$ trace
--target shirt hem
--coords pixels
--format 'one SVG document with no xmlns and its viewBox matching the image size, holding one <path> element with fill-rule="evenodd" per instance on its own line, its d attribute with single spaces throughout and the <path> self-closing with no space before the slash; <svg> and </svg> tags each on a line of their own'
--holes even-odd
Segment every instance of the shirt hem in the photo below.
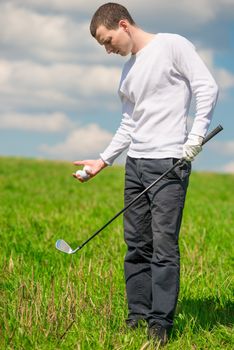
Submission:
<svg viewBox="0 0 234 350">
<path fill-rule="evenodd" d="M 176 152 L 157 152 L 149 153 L 137 152 L 129 151 L 127 154 L 127 156 L 134 158 L 138 158 L 155 159 L 172 158 L 182 158 L 183 154 L 182 151 Z"/>
</svg>

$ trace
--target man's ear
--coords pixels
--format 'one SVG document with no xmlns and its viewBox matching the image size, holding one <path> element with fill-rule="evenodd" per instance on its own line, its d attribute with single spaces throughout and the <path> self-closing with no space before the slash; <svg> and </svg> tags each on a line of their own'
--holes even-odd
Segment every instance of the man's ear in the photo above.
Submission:
<svg viewBox="0 0 234 350">
<path fill-rule="evenodd" d="M 119 21 L 119 27 L 121 27 L 124 31 L 129 32 L 129 22 L 126 20 L 123 19 Z"/>
</svg>

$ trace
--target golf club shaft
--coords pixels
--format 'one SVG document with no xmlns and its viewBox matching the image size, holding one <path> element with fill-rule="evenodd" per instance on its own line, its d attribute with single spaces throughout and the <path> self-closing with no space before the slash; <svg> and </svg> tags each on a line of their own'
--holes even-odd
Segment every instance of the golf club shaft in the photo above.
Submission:
<svg viewBox="0 0 234 350">
<path fill-rule="evenodd" d="M 81 245 L 79 246 L 77 250 L 79 250 L 83 247 L 91 240 L 97 235 L 111 223 L 119 216 L 124 212 L 134 203 L 144 194 L 169 173 L 177 167 L 177 166 L 182 164 L 184 160 L 185 159 L 181 158 L 170 168 L 165 172 L 150 185 L 137 196 L 126 206 L 121 210 L 112 218 L 104 225 L 98 230 Z M 218 133 L 222 130 L 223 130 L 223 126 L 219 125 L 209 133 L 204 139 L 202 145 L 206 143 Z"/>
</svg>

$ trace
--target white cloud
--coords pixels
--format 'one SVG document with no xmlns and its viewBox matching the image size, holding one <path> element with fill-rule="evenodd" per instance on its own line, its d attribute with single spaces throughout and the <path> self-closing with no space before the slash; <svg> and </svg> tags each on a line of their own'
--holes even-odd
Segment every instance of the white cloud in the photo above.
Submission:
<svg viewBox="0 0 234 350">
<path fill-rule="evenodd" d="M 68 129 L 70 129 L 75 125 L 65 114 L 57 112 L 58 113 L 35 115 L 23 114 L 15 113 L 11 113 L 3 115 L 0 115 L 0 129 L 15 129 L 27 131 L 40 132 L 47 132 L 51 133 L 62 132 Z"/>
<path fill-rule="evenodd" d="M 198 49 L 198 52 L 201 57 L 204 61 L 209 69 L 212 73 L 215 78 L 220 89 L 221 97 L 222 97 L 226 94 L 227 90 L 234 87 L 234 74 L 226 69 L 215 66 L 214 60 L 215 54 L 214 50 L 201 48 L 203 49 Z"/>
<path fill-rule="evenodd" d="M 215 18 L 216 14 L 216 7 L 212 5 L 212 0 L 197 0 L 196 2 L 192 2 L 189 0 L 181 0 L 176 2 L 172 2 L 171 0 L 158 1 L 152 0 L 145 1 L 143 7 L 141 2 L 135 2 L 134 0 L 124 1 L 127 7 L 129 3 L 129 5 L 136 14 L 140 18 L 147 13 L 151 14 L 150 15 L 151 19 L 155 16 L 160 19 L 164 17 L 168 21 L 178 21 L 178 18 L 183 18 L 183 21 L 179 21 L 187 26 L 189 22 L 193 26 L 209 21 Z"/>
<path fill-rule="evenodd" d="M 52 14 L 36 12 L 28 7 L 18 6 L 9 2 L 0 4 L 0 21 L 1 25 L 0 38 L 0 44 L 3 46 L 2 55 L 5 53 L 12 56 L 28 57 L 32 57 L 36 60 L 51 61 L 51 60 L 62 61 L 76 61 L 82 59 L 89 60 L 92 58 L 91 53 L 99 54 L 96 43 L 89 33 L 89 22 L 84 19 L 77 21 L 72 20 L 70 17 L 63 14 Z"/>
<path fill-rule="evenodd" d="M 210 144 L 209 147 L 218 153 L 221 154 L 228 156 L 234 156 L 234 141 L 230 140 L 232 141 L 216 141 Z"/>
<path fill-rule="evenodd" d="M 97 61 L 99 54 L 102 59 L 107 60 L 100 53 L 94 40 L 89 33 L 89 26 L 90 20 L 94 12 L 104 1 L 92 1 L 92 2 L 72 0 L 9 0 L 0 2 L 0 21 L 1 25 L 0 38 L 0 43 L 10 45 L 12 50 L 24 57 L 26 54 L 31 55 L 36 59 L 63 61 L 72 61 L 84 59 L 93 60 Z M 173 2 L 169 0 L 160 1 L 148 0 L 144 3 L 131 0 L 124 0 L 120 3 L 128 7 L 136 21 L 157 23 L 162 21 L 172 28 L 182 27 L 185 29 L 198 26 L 213 20 L 222 12 L 232 13 L 229 7 L 234 7 L 231 1 L 211 0 L 198 0 L 194 3 L 189 0 L 182 0 L 178 2 Z M 183 21 L 178 21 L 178 18 L 183 18 Z"/>
<path fill-rule="evenodd" d="M 59 159 L 70 159 L 72 160 L 80 158 L 80 159 L 94 157 L 99 157 L 99 153 L 108 145 L 112 138 L 113 134 L 101 128 L 95 124 L 89 124 L 89 125 L 73 130 L 67 137 L 65 141 L 61 143 L 51 146 L 44 144 L 40 146 L 39 150 L 48 156 Z"/>
<path fill-rule="evenodd" d="M 61 0 L 49 0 L 51 1 L 45 0 L 7 0 L 9 1 L 13 4 L 30 7 L 30 8 L 43 9 L 58 11 L 67 11 L 71 12 L 75 11 L 79 12 L 80 11 L 86 12 L 94 9 L 104 3 L 100 0 L 92 0 L 92 2 L 88 2 L 85 0 L 65 0 L 67 1 Z"/>
<path fill-rule="evenodd" d="M 38 88 L 59 90 L 65 93 L 70 93 L 89 96 L 96 94 L 100 95 L 104 93 L 106 94 L 113 93 L 112 88 L 117 87 L 120 73 L 120 69 L 113 67 L 107 67 L 95 65 L 89 67 L 84 65 L 66 64 L 43 65 L 30 62 L 20 62 L 18 63 L 13 63 L 12 66 L 11 82 L 13 85 L 18 84 L 22 87 L 33 89 L 38 89 Z"/>
<path fill-rule="evenodd" d="M 226 90 L 234 87 L 234 74 L 233 74 L 227 70 L 223 68 L 216 68 L 215 71 L 216 78 L 220 85 L 223 89 L 224 90 Z"/>
<path fill-rule="evenodd" d="M 27 46 L 31 45 L 34 47 L 42 44 L 45 46 L 62 47 L 66 45 L 66 40 L 68 37 L 67 28 L 69 20 L 62 16 L 42 15 L 24 8 L 15 6 L 9 3 L 1 4 L 1 10 L 0 14 L 1 26 L 0 38 L 3 43 L 7 43 L 14 40 L 17 46 L 17 39 L 19 39 L 21 45 Z"/>
<path fill-rule="evenodd" d="M 211 71 L 212 70 L 214 69 L 214 57 L 215 53 L 214 50 L 206 48 L 200 48 L 198 43 L 198 52 L 200 56 L 205 63 Z"/>
<path fill-rule="evenodd" d="M 225 172 L 230 173 L 234 173 L 234 162 L 231 162 L 227 164 L 223 167 L 222 171 L 223 170 Z"/>
<path fill-rule="evenodd" d="M 120 69 L 116 67 L 106 67 L 99 65 L 90 66 L 70 64 L 63 64 L 43 65 L 29 61 L 15 62 L 9 62 L 5 60 L 0 60 L 0 103 L 1 101 L 0 111 L 4 106 L 10 105 L 13 109 L 34 106 L 34 108 L 48 107 L 56 109 L 64 107 L 71 109 L 76 109 L 88 104 L 89 107 L 93 105 L 103 103 L 103 106 L 108 107 L 109 102 L 107 96 L 116 97 L 120 73 Z M 100 101 L 100 97 L 103 97 L 104 101 Z"/>
<path fill-rule="evenodd" d="M 233 0 L 197 0 L 196 2 L 192 2 L 189 0 L 182 0 L 175 2 L 168 0 L 161 1 L 149 0 L 145 0 L 144 2 L 132 0 L 122 0 L 121 4 L 127 7 L 131 13 L 140 18 L 147 13 L 149 18 L 157 20 L 163 16 L 171 19 L 174 14 L 174 20 L 178 20 L 178 15 L 183 16 L 183 22 L 189 23 L 194 26 L 200 23 L 213 20 L 220 12 L 229 12 L 233 7 Z M 21 4 L 19 5 L 39 9 L 44 9 L 63 12 L 66 11 L 73 13 L 80 14 L 80 13 L 89 15 L 91 17 L 95 10 L 104 3 L 102 0 L 94 0 L 90 1 L 82 0 L 49 0 L 7 0 L 14 4 Z"/>
</svg>

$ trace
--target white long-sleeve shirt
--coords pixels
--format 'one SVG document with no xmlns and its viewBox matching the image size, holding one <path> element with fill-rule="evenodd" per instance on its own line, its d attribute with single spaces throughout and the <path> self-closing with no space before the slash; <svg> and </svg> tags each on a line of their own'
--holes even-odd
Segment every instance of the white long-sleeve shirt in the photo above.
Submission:
<svg viewBox="0 0 234 350">
<path fill-rule="evenodd" d="M 218 88 L 213 78 L 191 43 L 182 36 L 174 34 L 159 33 L 144 47 L 129 59 L 124 66 L 119 87 L 119 93 L 122 103 L 122 111 L 123 117 L 120 125 L 110 144 L 100 156 L 108 164 L 112 164 L 122 151 L 128 148 L 128 156 L 136 158 L 166 158 L 170 157 L 181 158 L 183 146 L 187 138 L 187 119 L 192 96 L 195 95 L 196 105 L 196 113 L 192 129 L 190 133 L 204 137 L 208 129 L 216 102 L 218 94 Z"/>
</svg>

